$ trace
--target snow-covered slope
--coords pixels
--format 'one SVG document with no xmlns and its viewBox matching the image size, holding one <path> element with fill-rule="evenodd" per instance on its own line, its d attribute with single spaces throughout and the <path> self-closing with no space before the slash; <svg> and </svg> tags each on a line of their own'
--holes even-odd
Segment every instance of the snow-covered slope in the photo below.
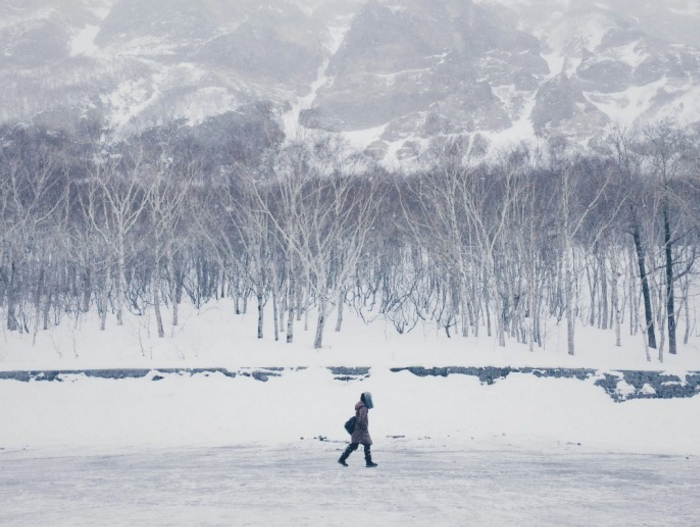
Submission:
<svg viewBox="0 0 700 527">
<path fill-rule="evenodd" d="M 357 147 L 390 165 L 411 160 L 432 144 L 454 134 L 463 135 L 482 150 L 562 134 L 588 146 L 610 123 L 629 125 L 670 116 L 684 127 L 700 123 L 700 7 L 693 0 L 669 0 L 641 4 L 632 0 L 324 0 L 176 0 L 166 3 L 156 0 L 36 0 L 20 3 L 0 0 L 0 122 L 19 120 L 54 127 L 76 128 L 81 118 L 105 117 L 122 133 L 178 119 L 192 124 L 263 101 L 289 136 L 308 128 L 344 135 Z"/>
<path fill-rule="evenodd" d="M 700 371 L 700 339 L 694 336 L 678 355 L 667 355 L 665 362 L 647 361 L 639 336 L 624 336 L 621 348 L 616 346 L 612 334 L 588 326 L 577 329 L 577 355 L 567 354 L 565 328 L 554 320 L 547 322 L 545 347 L 530 353 L 526 345 L 511 342 L 503 349 L 491 337 L 449 338 L 435 324 L 423 323 L 410 333 L 398 334 L 385 320 L 365 321 L 347 312 L 344 331 L 329 333 L 325 349 L 313 350 L 313 331 L 298 331 L 292 344 L 271 338 L 258 339 L 250 324 L 251 314 L 234 316 L 230 299 L 223 299 L 200 309 L 186 303 L 182 305 L 181 324 L 163 339 L 158 339 L 153 315 L 127 315 L 125 325 L 100 332 L 97 313 L 76 325 L 67 323 L 36 334 L 0 333 L 0 372 L 34 371 L 30 382 L 0 379 L 0 400 L 13 403 L 0 405 L 0 422 L 16 424 L 0 428 L 0 451 L 51 450 L 213 446 L 252 443 L 286 445 L 320 436 L 343 442 L 347 437 L 341 426 L 362 390 L 375 394 L 372 433 L 383 450 L 399 436 L 408 447 L 501 448 L 560 450 L 570 445 L 598 451 L 691 454 L 700 454 L 700 423 L 695 417 L 700 406 L 700 396 L 668 399 L 662 396 L 617 402 L 595 383 L 607 374 L 619 378 L 622 370 L 655 370 L 687 380 L 686 373 Z M 586 378 L 516 372 L 498 375 L 492 385 L 475 375 L 456 374 L 420 377 L 405 368 L 416 366 L 521 368 L 592 369 L 596 373 Z M 68 373 L 51 383 L 39 372 L 93 369 L 154 370 L 119 380 Z M 623 396 L 635 388 L 620 379 L 615 386 Z M 185 371 L 200 368 L 209 371 L 197 373 Z M 328 367 L 345 367 L 341 374 Z M 179 373 L 162 371 L 169 368 L 179 369 Z"/>
</svg>

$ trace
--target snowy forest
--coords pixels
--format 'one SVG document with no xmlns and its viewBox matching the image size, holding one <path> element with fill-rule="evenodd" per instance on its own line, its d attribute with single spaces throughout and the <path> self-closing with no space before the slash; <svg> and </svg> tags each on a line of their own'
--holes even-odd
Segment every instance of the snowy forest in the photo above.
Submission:
<svg viewBox="0 0 700 527">
<path fill-rule="evenodd" d="M 314 348 L 322 348 L 325 331 L 343 331 L 343 314 L 350 310 L 367 321 L 384 316 L 399 333 L 409 332 L 421 321 L 432 321 L 449 336 L 489 335 L 503 347 L 512 338 L 536 351 L 541 344 L 544 321 L 553 319 L 566 327 L 569 354 L 575 354 L 574 337 L 577 325 L 592 326 L 613 332 L 618 345 L 629 335 L 645 342 L 648 359 L 676 353 L 696 330 L 698 320 L 694 299 L 700 241 L 699 138 L 662 121 L 635 132 L 616 129 L 596 152 L 586 152 L 554 139 L 537 151 L 520 146 L 490 157 L 478 156 L 473 144 L 448 139 L 429 151 L 421 171 L 389 173 L 366 156 L 337 141 L 311 135 L 283 143 L 279 128 L 216 130 L 219 141 L 214 147 L 187 127 L 175 124 L 117 140 L 99 124 L 71 133 L 7 124 L 0 131 L 0 309 L 7 331 L 34 334 L 96 310 L 102 331 L 123 323 L 125 312 L 154 313 L 160 338 L 178 324 L 178 306 L 187 301 L 199 307 L 213 299 L 230 298 L 231 316 L 257 310 L 257 337 L 292 343 L 298 326 L 315 331 Z"/>
</svg>

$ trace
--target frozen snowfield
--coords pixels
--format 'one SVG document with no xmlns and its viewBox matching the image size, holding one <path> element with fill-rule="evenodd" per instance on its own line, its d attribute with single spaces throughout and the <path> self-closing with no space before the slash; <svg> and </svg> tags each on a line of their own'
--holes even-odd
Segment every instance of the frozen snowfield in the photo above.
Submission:
<svg viewBox="0 0 700 527">
<path fill-rule="evenodd" d="M 647 362 L 640 337 L 625 336 L 623 348 L 614 347 L 611 334 L 582 327 L 577 333 L 577 356 L 567 355 L 561 327 L 549 325 L 547 347 L 533 352 L 513 342 L 503 349 L 486 337 L 451 338 L 425 324 L 402 336 L 381 320 L 366 325 L 352 316 L 341 334 L 329 331 L 325 349 L 311 349 L 312 332 L 299 327 L 295 344 L 255 339 L 252 316 L 235 318 L 225 303 L 183 313 L 183 325 L 164 339 L 156 338 L 150 318 L 130 318 L 126 326 L 101 333 L 90 320 L 33 335 L 0 334 L 0 371 L 137 367 L 153 371 L 143 378 L 116 380 L 64 374 L 60 382 L 0 380 L 0 526 L 129 526 L 348 525 L 353 519 L 366 525 L 583 526 L 700 526 L 700 397 L 615 401 L 591 379 L 579 380 L 513 373 L 489 386 L 473 376 L 418 377 L 407 371 L 392 372 L 391 368 L 410 366 L 489 366 L 591 368 L 600 375 L 625 369 L 651 369 L 679 374 L 700 370 L 700 339 L 696 334 L 677 356 Z M 347 469 L 335 463 L 348 437 L 342 427 L 362 391 L 372 391 L 377 406 L 369 413 L 376 470 L 364 469 L 361 451 L 353 454 Z M 370 374 L 348 381 L 336 380 L 328 366 L 366 366 Z M 158 374 L 157 368 L 222 368 L 239 373 L 234 379 L 219 372 Z M 263 383 L 243 373 L 274 366 L 280 374 Z"/>
<path fill-rule="evenodd" d="M 11 527 L 45 525 L 70 527 L 143 525 L 154 526 L 335 526 L 358 525 L 509 526 L 697 526 L 700 516 L 700 459 L 679 456 L 579 453 L 567 448 L 555 453 L 508 450 L 459 450 L 406 448 L 398 442 L 377 447 L 373 457 L 381 464 L 377 469 L 364 469 L 362 456 L 354 452 L 346 469 L 335 462 L 342 445 L 319 442 L 312 446 L 281 448 L 234 447 L 127 452 L 109 455 L 68 455 L 61 457 L 35 457 L 22 452 L 0 457 L 0 525 Z"/>
<path fill-rule="evenodd" d="M 568 356 L 566 325 L 549 319 L 544 326 L 545 346 L 530 353 L 527 346 L 509 338 L 506 347 L 499 347 L 495 338 L 487 336 L 484 330 L 477 336 L 447 338 L 443 329 L 434 323 L 419 322 L 412 331 L 400 335 L 392 324 L 376 313 L 364 312 L 365 321 L 346 309 L 342 331 L 334 332 L 335 313 L 329 314 L 323 349 L 314 351 L 315 312 L 311 311 L 307 331 L 303 320 L 295 323 L 294 343 L 286 344 L 284 332 L 278 342 L 273 339 L 272 308 L 267 305 L 264 339 L 257 339 L 257 316 L 255 306 L 251 303 L 248 314 L 235 316 L 232 299 L 211 301 L 198 310 L 186 303 L 180 306 L 180 326 L 166 325 L 166 338 L 158 339 L 153 313 L 148 310 L 143 317 L 127 313 L 124 326 L 117 326 L 113 318 L 109 317 L 106 331 L 99 331 L 99 318 L 93 313 L 76 321 L 65 316 L 61 325 L 33 334 L 19 334 L 0 327 L 0 370 L 134 368 L 236 367 L 289 366 L 497 366 L 584 367 L 600 369 L 652 369 L 670 371 L 700 370 L 700 328 L 693 326 L 688 344 L 681 346 L 678 356 L 665 353 L 663 364 L 658 361 L 658 352 L 652 349 L 647 362 L 641 333 L 630 335 L 627 328 L 623 331 L 621 347 L 616 346 L 614 333 L 580 325 L 576 329 L 576 356 Z"/>
<path fill-rule="evenodd" d="M 177 448 L 203 448 L 251 444 L 272 446 L 302 443 L 321 437 L 342 443 L 348 437 L 342 425 L 352 413 L 362 391 L 372 391 L 376 407 L 370 413 L 370 430 L 379 449 L 392 437 L 402 437 L 409 445 L 472 450 L 512 446 L 524 450 L 556 451 L 560 445 L 575 444 L 601 453 L 622 452 L 633 454 L 700 455 L 700 396 L 682 399 L 640 399 L 617 403 L 590 379 L 584 381 L 573 379 L 539 378 L 529 374 L 513 374 L 490 385 L 482 384 L 477 377 L 462 375 L 420 378 L 407 371 L 395 373 L 386 368 L 373 367 L 368 377 L 349 381 L 335 380 L 331 371 L 322 367 L 310 367 L 302 370 L 288 369 L 264 383 L 242 374 L 232 379 L 220 374 L 150 374 L 144 378 L 115 380 L 66 375 L 61 382 L 0 380 L 0 449 L 0 456 L 21 451 L 58 454 L 74 451 Z"/>
</svg>

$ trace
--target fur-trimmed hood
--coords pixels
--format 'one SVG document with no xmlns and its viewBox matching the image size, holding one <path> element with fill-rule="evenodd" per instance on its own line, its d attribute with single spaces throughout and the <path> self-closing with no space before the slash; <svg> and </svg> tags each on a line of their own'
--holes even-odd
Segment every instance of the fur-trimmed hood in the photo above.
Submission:
<svg viewBox="0 0 700 527">
<path fill-rule="evenodd" d="M 355 408 L 357 420 L 356 425 L 351 438 L 352 443 L 357 443 L 366 445 L 370 445 L 373 443 L 369 433 L 368 426 L 369 425 L 368 414 L 369 409 L 365 402 L 362 400 L 356 403 Z"/>
</svg>

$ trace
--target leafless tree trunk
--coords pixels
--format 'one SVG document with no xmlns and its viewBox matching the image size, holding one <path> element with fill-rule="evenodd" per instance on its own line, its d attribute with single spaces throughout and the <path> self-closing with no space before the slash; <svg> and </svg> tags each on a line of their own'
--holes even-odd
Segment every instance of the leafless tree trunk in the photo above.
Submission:
<svg viewBox="0 0 700 527">
<path fill-rule="evenodd" d="M 683 133 L 676 129 L 668 122 L 661 122 L 646 128 L 645 135 L 648 148 L 647 155 L 651 164 L 651 169 L 660 183 L 661 201 L 661 213 L 663 225 L 663 239 L 666 294 L 665 300 L 666 320 L 668 329 L 669 353 L 673 355 L 677 354 L 676 319 L 674 285 L 675 280 L 673 251 L 674 239 L 672 231 L 670 212 L 671 191 L 670 187 L 671 181 L 679 175 L 687 158 L 688 148 L 687 139 Z"/>
<path fill-rule="evenodd" d="M 278 170 L 278 177 L 272 190 L 277 203 L 270 202 L 271 193 L 266 196 L 261 188 L 257 189 L 258 204 L 266 213 L 282 243 L 293 254 L 297 269 L 301 267 L 310 278 L 303 291 L 307 294 L 313 293 L 318 311 L 314 345 L 315 350 L 322 347 L 326 320 L 329 313 L 329 300 L 333 295 L 329 278 L 332 270 L 335 278 L 333 287 L 342 289 L 353 272 L 365 247 L 377 204 L 372 191 L 373 185 L 356 173 L 351 160 L 349 165 L 324 165 L 325 156 L 318 157 L 317 149 L 312 151 L 308 145 L 294 144 L 283 151 Z M 343 258 L 333 260 L 335 251 L 343 251 Z M 304 301 L 305 316 L 308 317 L 308 306 Z M 295 288 L 297 292 L 302 292 L 297 282 Z M 298 301 L 296 308 L 298 317 L 300 305 Z"/>
<path fill-rule="evenodd" d="M 140 220 L 149 199 L 148 192 L 151 190 L 143 185 L 142 165 L 144 152 L 139 145 L 134 146 L 123 144 L 117 152 L 105 153 L 106 144 L 97 144 L 88 166 L 90 177 L 88 194 L 82 204 L 84 214 L 90 224 L 113 254 L 116 267 L 115 299 L 117 307 L 117 325 L 121 326 L 124 322 L 124 298 L 126 287 L 127 238 Z"/>
</svg>

